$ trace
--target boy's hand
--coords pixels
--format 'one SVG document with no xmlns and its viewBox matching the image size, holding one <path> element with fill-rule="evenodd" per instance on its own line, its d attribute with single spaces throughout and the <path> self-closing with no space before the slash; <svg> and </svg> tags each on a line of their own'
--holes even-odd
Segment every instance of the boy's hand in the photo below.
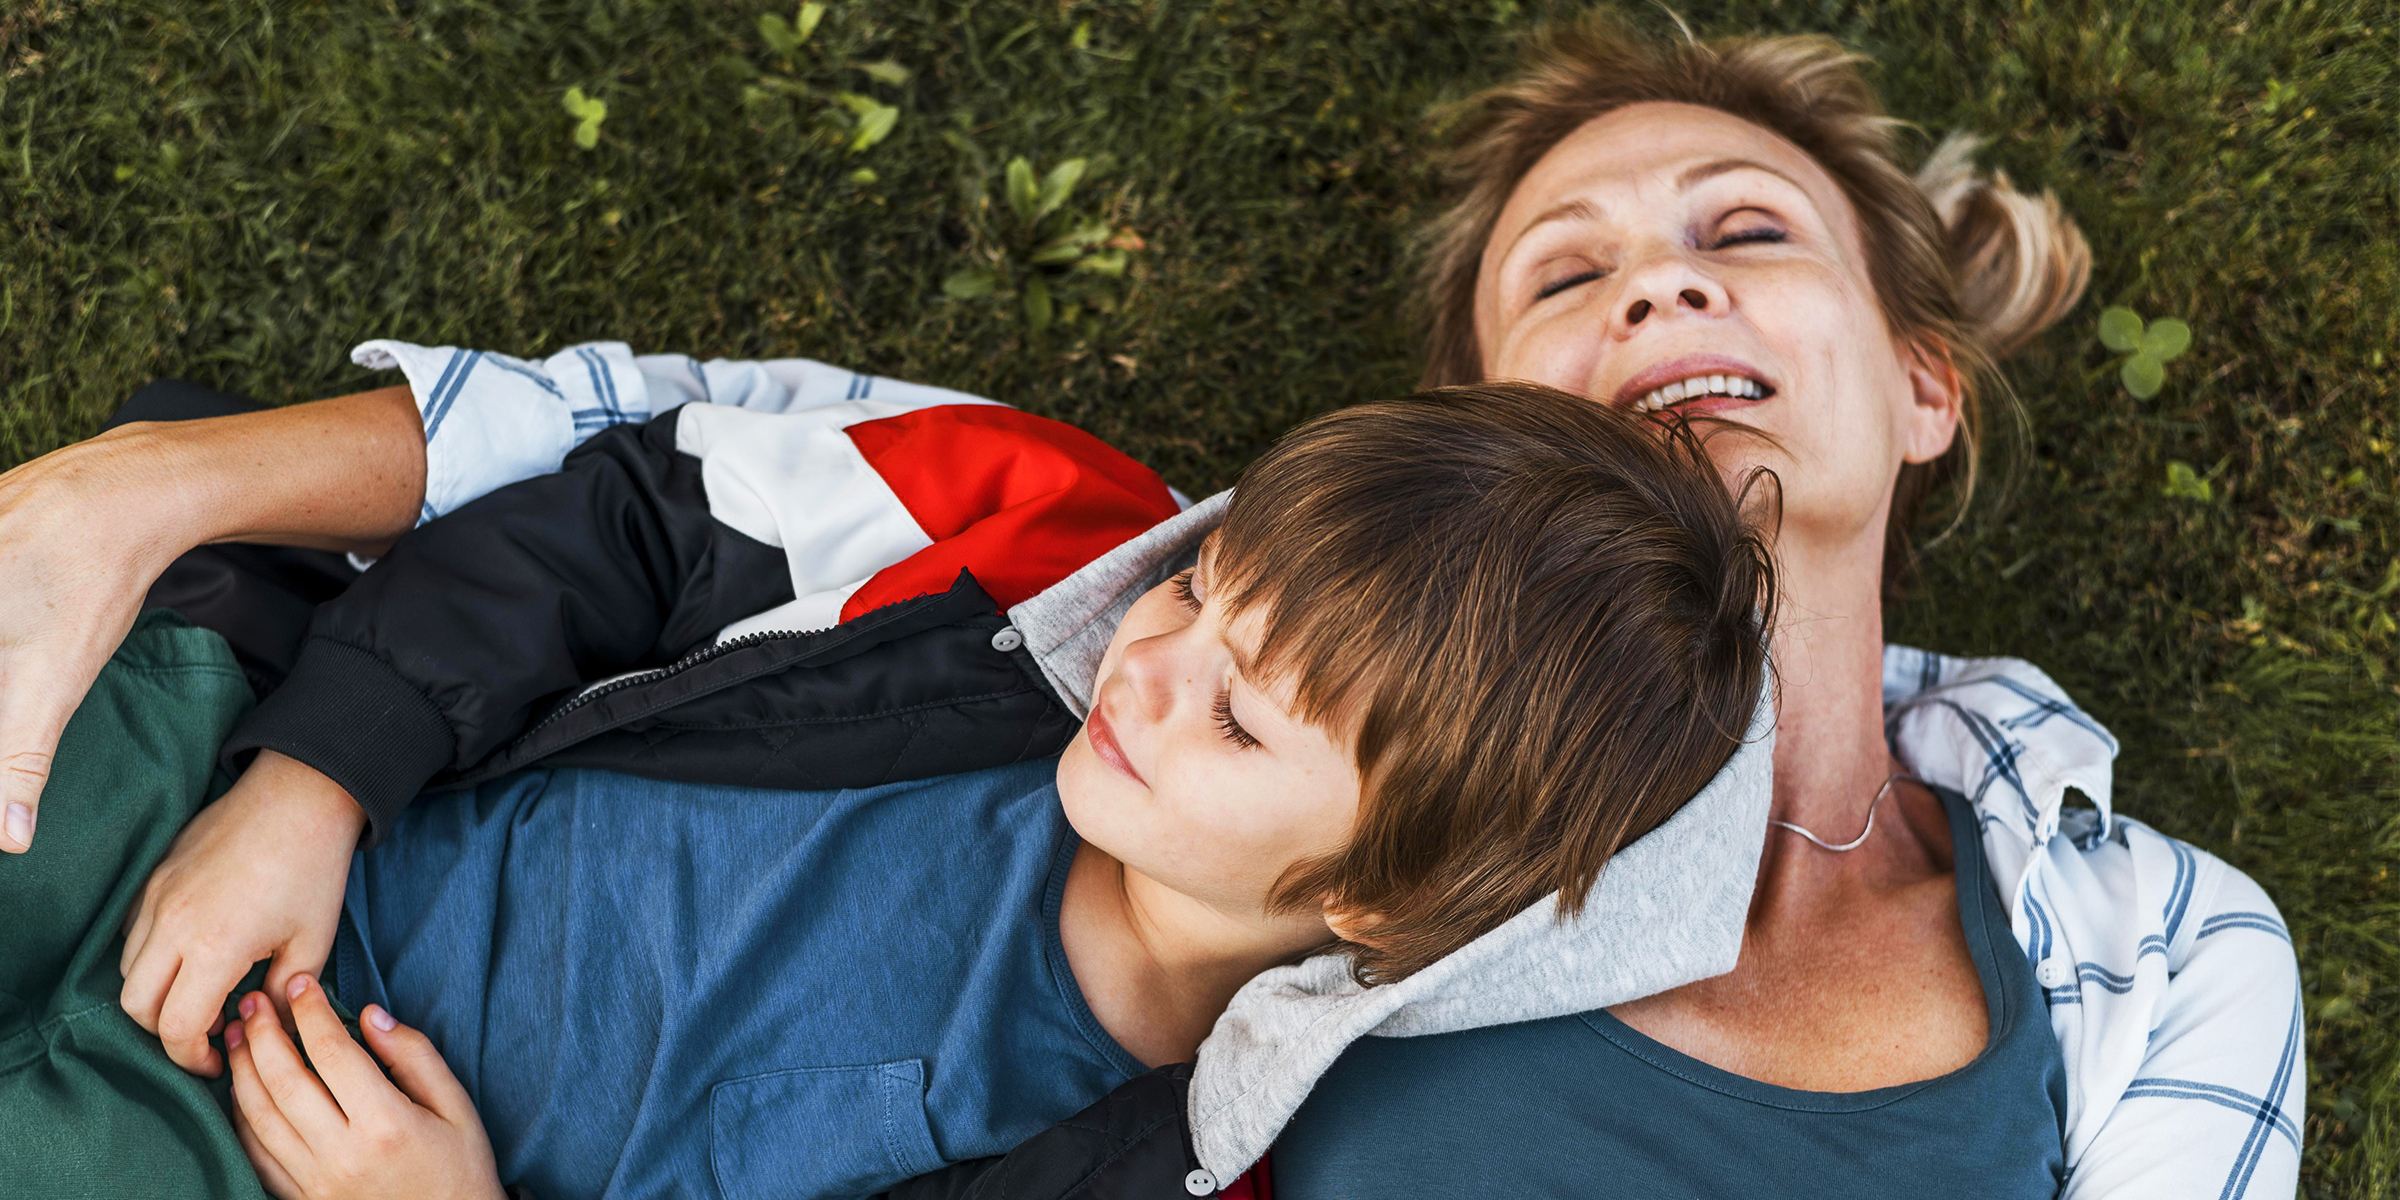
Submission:
<svg viewBox="0 0 2400 1200">
<path fill-rule="evenodd" d="M 288 985 L 291 1012 L 316 1072 L 304 1063 L 264 994 L 253 993 L 242 1000 L 243 1021 L 226 1026 L 238 1137 L 267 1191 L 281 1200 L 447 1200 L 470 1197 L 485 1200 L 503 1195 L 489 1140 L 469 1097 L 428 1039 L 375 1005 L 362 1011 L 360 1026 L 369 1047 L 390 1069 L 397 1088 L 350 1037 L 314 979 L 301 974 Z"/>
<path fill-rule="evenodd" d="M 196 814 L 151 876 L 129 921 L 120 966 L 126 980 L 120 1002 L 138 1024 L 159 1036 L 170 1058 L 185 1070 L 214 1078 L 223 1066 L 207 1038 L 217 1030 L 224 1001 L 259 959 L 273 958 L 265 981 L 270 995 L 280 996 L 293 978 L 322 969 L 335 935 L 352 854 L 366 816 L 338 784 L 295 760 L 264 750 L 231 791 Z"/>
</svg>

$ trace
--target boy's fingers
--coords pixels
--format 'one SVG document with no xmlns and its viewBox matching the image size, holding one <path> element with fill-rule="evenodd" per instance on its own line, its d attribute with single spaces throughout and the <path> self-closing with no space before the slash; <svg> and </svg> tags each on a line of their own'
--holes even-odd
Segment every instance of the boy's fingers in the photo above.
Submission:
<svg viewBox="0 0 2400 1200">
<path fill-rule="evenodd" d="M 304 1200 L 304 1195 L 287 1170 L 265 1147 L 251 1127 L 245 1110 L 236 1097 L 232 1113 L 232 1123 L 243 1150 L 266 1191 L 279 1200 Z"/>
<path fill-rule="evenodd" d="M 321 936 L 312 934 L 293 938 L 274 954 L 264 981 L 265 990 L 287 1014 L 292 1011 L 289 999 L 292 980 L 301 975 L 316 977 L 322 970 L 331 950 L 332 932 L 329 928 Z"/>
<path fill-rule="evenodd" d="M 360 1015 L 360 1026 L 370 1048 L 389 1067 L 394 1081 L 413 1101 L 455 1125 L 479 1121 L 472 1100 L 433 1044 L 422 1032 L 398 1022 L 382 1006 L 370 1005 Z"/>
<path fill-rule="evenodd" d="M 220 1021 L 225 1001 L 247 970 L 248 964 L 220 965 L 187 955 L 178 970 L 157 1016 L 157 1032 L 171 1059 L 192 1073 L 212 1078 L 219 1074 L 220 1064 L 208 1041 L 212 1028 Z"/>
<path fill-rule="evenodd" d="M 146 943 L 154 922 L 153 906 L 148 902 L 146 887 L 145 894 L 129 915 L 120 957 L 120 974 L 130 977 Z"/>
<path fill-rule="evenodd" d="M 237 1113 L 260 1144 L 279 1165 L 303 1166 L 312 1161 L 305 1141 L 278 1109 L 259 1074 L 241 1022 L 228 1026 L 228 1061 Z"/>
<path fill-rule="evenodd" d="M 402 1098 L 364 1050 L 352 1039 L 316 979 L 304 974 L 295 976 L 290 985 L 290 1007 L 301 1041 L 324 1084 L 351 1120 L 389 1109 Z"/>
<path fill-rule="evenodd" d="M 180 964 L 178 956 L 161 952 L 138 959 L 125 977 L 125 983 L 120 993 L 120 1006 L 146 1031 L 157 1034 L 160 1013 Z"/>
<path fill-rule="evenodd" d="M 308 1145 L 330 1144 L 347 1132 L 348 1120 L 316 1074 L 310 1071 L 263 994 L 254 992 L 244 998 L 244 1045 L 272 1104 Z M 278 1157 L 288 1158 L 279 1147 Z"/>
</svg>

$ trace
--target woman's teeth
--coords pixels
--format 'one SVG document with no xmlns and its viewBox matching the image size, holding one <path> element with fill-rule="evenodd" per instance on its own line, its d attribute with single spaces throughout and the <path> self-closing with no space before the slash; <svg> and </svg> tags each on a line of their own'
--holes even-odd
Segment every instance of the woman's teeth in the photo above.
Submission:
<svg viewBox="0 0 2400 1200">
<path fill-rule="evenodd" d="M 1763 399 L 1767 393 L 1763 385 L 1746 377 L 1735 375 L 1710 375 L 1690 378 L 1665 385 L 1644 395 L 1632 406 L 1634 412 L 1654 412 L 1690 399 L 1713 397 L 1750 400 Z"/>
</svg>

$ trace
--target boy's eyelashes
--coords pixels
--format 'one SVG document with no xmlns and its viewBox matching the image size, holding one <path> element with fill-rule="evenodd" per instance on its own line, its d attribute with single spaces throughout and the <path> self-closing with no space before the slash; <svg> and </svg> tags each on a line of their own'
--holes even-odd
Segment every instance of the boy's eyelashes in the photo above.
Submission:
<svg viewBox="0 0 2400 1200">
<path fill-rule="evenodd" d="M 1232 712 L 1230 686 L 1220 688 L 1216 694 L 1213 706 L 1213 715 L 1221 734 L 1239 750 L 1250 750 L 1260 745 L 1258 739 L 1242 727 Z"/>
<path fill-rule="evenodd" d="M 1254 749 L 1262 743 L 1242 726 L 1232 711 L 1230 684 L 1219 686 L 1212 702 L 1212 716 L 1222 736 L 1240 750 Z M 1169 585 L 1179 602 L 1195 616 L 1202 610 L 1202 602 L 1193 587 L 1197 567 L 1187 569 L 1170 578 Z"/>
</svg>

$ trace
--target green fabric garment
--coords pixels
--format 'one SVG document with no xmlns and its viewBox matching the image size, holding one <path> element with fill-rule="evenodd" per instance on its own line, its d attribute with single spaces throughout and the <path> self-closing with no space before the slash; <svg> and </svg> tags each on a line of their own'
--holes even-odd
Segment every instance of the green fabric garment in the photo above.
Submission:
<svg viewBox="0 0 2400 1200">
<path fill-rule="evenodd" d="M 191 815 L 230 784 L 214 762 L 218 747 L 253 699 L 224 641 L 161 610 L 141 618 L 67 726 L 45 793 L 32 853 L 0 857 L 0 1190 L 13 1197 L 263 1197 L 221 1104 L 222 1087 L 183 1073 L 119 1005 L 121 928 L 151 870 Z"/>
</svg>

